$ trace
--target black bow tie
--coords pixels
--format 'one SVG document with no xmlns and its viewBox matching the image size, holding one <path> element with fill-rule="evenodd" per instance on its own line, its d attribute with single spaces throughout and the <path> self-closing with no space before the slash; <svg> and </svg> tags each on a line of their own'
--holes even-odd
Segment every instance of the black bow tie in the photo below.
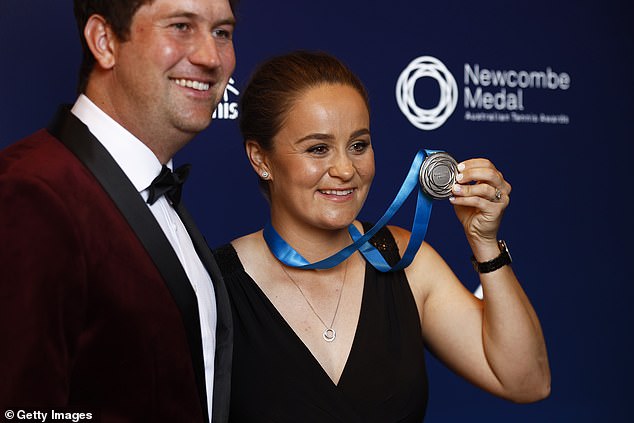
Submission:
<svg viewBox="0 0 634 423">
<path fill-rule="evenodd" d="M 161 196 L 165 195 L 174 206 L 178 205 L 180 203 L 182 186 L 187 178 L 190 170 L 191 165 L 185 164 L 176 169 L 173 172 L 164 164 L 160 173 L 152 182 L 148 188 L 149 192 L 147 203 L 152 204 L 158 200 Z"/>
</svg>

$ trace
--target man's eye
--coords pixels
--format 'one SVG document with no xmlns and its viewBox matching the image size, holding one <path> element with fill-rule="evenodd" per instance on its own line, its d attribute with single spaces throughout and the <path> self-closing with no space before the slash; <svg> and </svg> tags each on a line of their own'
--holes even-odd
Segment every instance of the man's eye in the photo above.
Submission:
<svg viewBox="0 0 634 423">
<path fill-rule="evenodd" d="M 232 39 L 232 32 L 224 29 L 217 29 L 213 32 L 216 37 L 230 40 Z"/>
<path fill-rule="evenodd" d="M 190 29 L 190 25 L 188 23 L 178 22 L 180 23 L 176 23 L 172 24 L 172 27 L 179 31 L 186 31 Z"/>
</svg>

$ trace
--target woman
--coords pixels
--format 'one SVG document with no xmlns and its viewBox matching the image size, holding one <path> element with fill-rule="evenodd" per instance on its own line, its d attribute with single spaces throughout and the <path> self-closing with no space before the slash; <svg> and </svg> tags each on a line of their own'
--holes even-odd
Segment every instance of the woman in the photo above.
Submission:
<svg viewBox="0 0 634 423">
<path fill-rule="evenodd" d="M 489 392 L 516 402 L 536 401 L 548 395 L 550 376 L 545 346 L 538 319 L 510 267 L 503 261 L 496 266 L 482 264 L 480 278 L 485 293 L 482 302 L 467 291 L 433 248 L 424 242 L 410 266 L 401 272 L 379 273 L 357 252 L 335 268 L 324 270 L 301 270 L 283 265 L 272 253 L 259 230 L 215 251 L 232 300 L 235 329 L 231 413 L 231 421 L 262 421 L 421 422 L 428 397 L 423 351 L 425 346 L 451 369 Z M 323 53 L 296 52 L 267 61 L 256 71 L 242 96 L 241 126 L 247 154 L 270 204 L 271 224 L 281 237 L 311 263 L 326 258 L 352 242 L 347 228 L 351 222 L 362 232 L 370 227 L 355 220 L 365 200 L 375 173 L 367 93 L 358 78 L 336 59 Z M 502 256 L 496 236 L 511 188 L 491 162 L 482 158 L 462 162 L 451 199 L 477 262 L 484 263 Z M 393 225 L 380 231 L 371 241 L 390 264 L 396 263 L 408 242 L 410 233 Z"/>
</svg>

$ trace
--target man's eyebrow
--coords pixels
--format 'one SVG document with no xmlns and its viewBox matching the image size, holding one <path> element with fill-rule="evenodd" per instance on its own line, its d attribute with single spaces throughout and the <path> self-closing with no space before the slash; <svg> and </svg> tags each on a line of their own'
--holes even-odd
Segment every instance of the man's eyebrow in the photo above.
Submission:
<svg viewBox="0 0 634 423">
<path fill-rule="evenodd" d="M 231 17 L 233 18 L 228 18 L 220 20 L 221 21 L 216 22 L 217 25 L 230 25 L 235 27 L 237 22 L 235 18 Z"/>
<path fill-rule="evenodd" d="M 196 20 L 201 18 L 200 15 L 192 12 L 182 11 L 176 11 L 166 16 L 165 19 L 184 18 L 192 20 Z M 236 26 L 236 20 L 233 16 L 229 18 L 225 18 L 218 21 L 214 21 L 214 25 L 227 25 Z"/>
</svg>

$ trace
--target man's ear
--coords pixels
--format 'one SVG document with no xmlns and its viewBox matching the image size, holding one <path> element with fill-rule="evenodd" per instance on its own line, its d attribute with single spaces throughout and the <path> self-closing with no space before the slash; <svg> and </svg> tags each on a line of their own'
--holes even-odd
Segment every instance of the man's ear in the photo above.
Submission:
<svg viewBox="0 0 634 423">
<path fill-rule="evenodd" d="M 86 42 L 92 53 L 98 66 L 104 69 L 113 69 L 116 60 L 115 55 L 118 40 L 107 21 L 101 15 L 93 14 L 88 20 L 84 28 L 84 35 Z"/>
<path fill-rule="evenodd" d="M 266 152 L 257 141 L 253 140 L 247 140 L 245 143 L 245 148 L 247 155 L 252 167 L 259 177 L 263 179 L 272 179 L 273 177 L 267 158 Z"/>
</svg>

